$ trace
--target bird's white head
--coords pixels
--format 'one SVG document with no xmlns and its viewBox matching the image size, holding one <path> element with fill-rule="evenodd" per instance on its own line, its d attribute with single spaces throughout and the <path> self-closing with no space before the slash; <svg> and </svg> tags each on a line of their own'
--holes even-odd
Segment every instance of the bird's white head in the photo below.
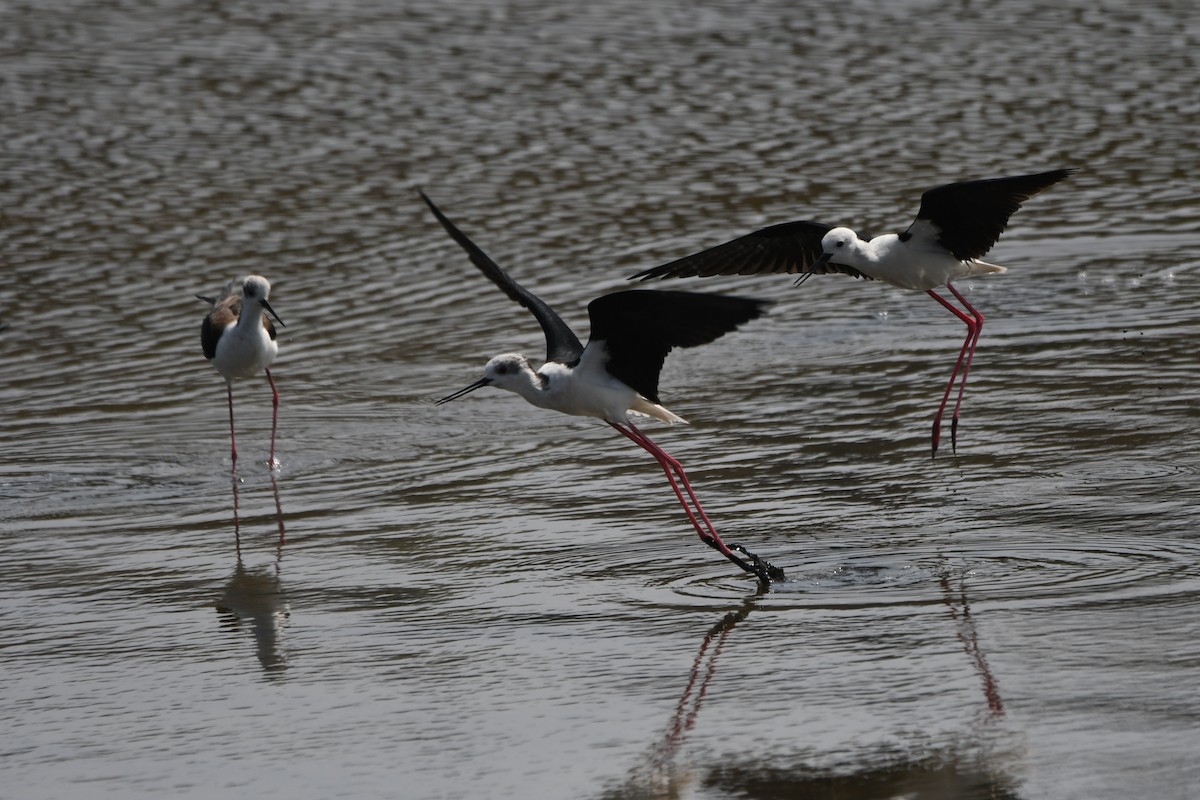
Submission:
<svg viewBox="0 0 1200 800">
<path fill-rule="evenodd" d="M 243 307 L 252 309 L 260 307 L 268 312 L 281 327 L 286 327 L 268 301 L 270 289 L 270 283 L 266 278 L 256 275 L 249 275 L 242 279 Z"/>
<path fill-rule="evenodd" d="M 512 353 L 497 356 L 489 360 L 484 369 L 484 377 L 495 387 L 512 391 L 517 391 L 516 387 L 518 383 L 529 384 L 530 374 L 534 372 L 527 359 L 523 355 Z"/>
<path fill-rule="evenodd" d="M 858 240 L 857 234 L 849 228 L 843 227 L 836 227 L 827 232 L 823 237 L 821 243 L 823 252 L 835 257 L 849 250 Z"/>
<path fill-rule="evenodd" d="M 830 230 L 821 239 L 822 253 L 809 268 L 813 272 L 818 272 L 829 262 L 844 264 L 851 264 L 858 253 L 860 242 L 856 233 L 848 228 L 844 227 L 837 227 Z"/>
<path fill-rule="evenodd" d="M 270 283 L 266 278 L 256 275 L 248 275 L 242 279 L 242 287 L 244 298 L 250 301 L 260 301 L 265 300 L 269 297 L 270 287 Z"/>
<path fill-rule="evenodd" d="M 437 401 L 435 405 L 440 405 L 463 396 L 479 388 L 490 385 L 520 394 L 524 393 L 535 386 L 538 382 L 537 374 L 523 355 L 512 353 L 495 356 L 485 365 L 483 377 L 474 383 L 448 396 Z"/>
</svg>

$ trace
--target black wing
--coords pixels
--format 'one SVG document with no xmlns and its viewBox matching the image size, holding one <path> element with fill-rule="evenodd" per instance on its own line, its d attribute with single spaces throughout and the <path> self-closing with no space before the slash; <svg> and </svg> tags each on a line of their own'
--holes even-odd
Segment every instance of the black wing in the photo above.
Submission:
<svg viewBox="0 0 1200 800">
<path fill-rule="evenodd" d="M 227 324 L 218 324 L 214 316 L 210 314 L 205 316 L 202 322 L 201 333 L 201 342 L 203 354 L 207 360 L 211 360 L 215 357 L 216 353 L 217 344 L 223 331 Z"/>
<path fill-rule="evenodd" d="M 544 331 L 547 347 L 546 360 L 570 364 L 575 362 L 584 349 L 574 333 L 550 307 L 515 281 L 450 221 L 423 192 L 418 192 L 446 231 L 468 254 L 471 261 L 486 276 L 505 292 L 508 297 L 530 310 Z"/>
<path fill-rule="evenodd" d="M 981 258 L 995 243 L 1005 228 L 1011 215 L 1017 211 L 1022 203 L 1039 192 L 1071 175 L 1075 169 L 1061 169 L 1037 174 L 953 183 L 925 191 L 916 220 L 935 224 L 939 231 L 939 243 L 961 260 Z"/>
<path fill-rule="evenodd" d="M 211 309 L 202 321 L 201 332 L 202 349 L 206 359 L 211 360 L 215 357 L 217 344 L 223 332 L 226 328 L 236 324 L 241 312 L 242 302 L 242 283 L 236 279 L 227 283 L 216 299 L 198 295 L 197 299 L 210 303 Z M 268 328 L 272 334 L 271 338 L 275 338 L 272 328 Z"/>
<path fill-rule="evenodd" d="M 608 372 L 653 402 L 659 402 L 657 394 L 658 378 L 666 356 L 673 347 L 691 347 L 708 343 L 733 330 L 743 323 L 761 316 L 769 302 L 746 298 L 673 291 L 632 290 L 608 294 L 593 300 L 588 306 L 591 328 L 589 344 L 604 342 L 609 355 Z"/>
<path fill-rule="evenodd" d="M 722 275 L 776 273 L 828 274 L 838 272 L 859 277 L 866 277 L 857 270 L 840 264 L 826 263 L 813 270 L 813 266 L 822 253 L 821 240 L 832 226 L 810 221 L 794 221 L 770 226 L 706 250 L 633 275 L 631 279 L 642 279 Z"/>
</svg>

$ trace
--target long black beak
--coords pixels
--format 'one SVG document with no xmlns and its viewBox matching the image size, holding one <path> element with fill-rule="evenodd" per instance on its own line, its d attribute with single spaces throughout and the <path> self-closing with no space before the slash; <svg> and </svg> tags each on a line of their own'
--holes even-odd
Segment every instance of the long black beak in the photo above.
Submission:
<svg viewBox="0 0 1200 800">
<path fill-rule="evenodd" d="M 261 305 L 266 309 L 281 327 L 286 327 L 285 325 L 270 305 L 267 300 L 263 299 L 264 300 L 260 300 Z"/>
<path fill-rule="evenodd" d="M 441 405 L 465 395 L 475 390 L 491 384 L 492 380 L 485 377 L 466 387 L 454 393 L 435 402 L 435 405 Z"/>
<path fill-rule="evenodd" d="M 815 274 L 831 260 L 833 254 L 826 252 L 822 253 L 797 280 L 794 285 L 798 285 L 808 279 L 811 275 Z"/>
</svg>

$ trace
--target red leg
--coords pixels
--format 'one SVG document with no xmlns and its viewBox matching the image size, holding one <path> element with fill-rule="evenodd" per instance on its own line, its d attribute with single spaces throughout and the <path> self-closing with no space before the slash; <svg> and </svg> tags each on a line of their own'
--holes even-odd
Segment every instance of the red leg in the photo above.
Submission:
<svg viewBox="0 0 1200 800">
<path fill-rule="evenodd" d="M 932 438 L 932 455 L 936 455 L 941 433 L 941 423 L 949 396 L 957 380 L 959 371 L 963 364 L 967 354 L 973 352 L 972 342 L 978 338 L 978 324 L 974 316 L 964 313 L 947 300 L 932 290 L 926 290 L 928 294 L 936 300 L 967 325 L 967 334 L 946 387 L 933 423 Z M 956 297 L 961 297 L 958 292 L 947 284 Z M 952 427 L 952 440 L 956 431 L 956 422 Z M 952 449 L 956 449 L 956 441 L 952 441 Z"/>
<path fill-rule="evenodd" d="M 722 553 L 725 557 L 745 571 L 755 575 L 766 584 L 770 582 L 772 569 L 782 578 L 782 572 L 751 555 L 754 566 L 734 553 L 721 538 L 704 511 L 680 463 L 671 456 L 631 423 L 626 422 L 628 429 L 616 423 L 609 422 L 611 426 L 651 454 L 659 463 L 684 510 L 702 541 Z M 693 512 L 679 487 L 680 482 L 700 516 Z M 703 528 L 700 523 L 701 518 L 704 523 Z"/>
<path fill-rule="evenodd" d="M 959 392 L 952 418 L 952 450 L 956 450 L 956 433 L 959 417 L 959 412 L 965 392 L 965 388 L 972 363 L 974 354 L 982 329 L 985 320 L 984 315 L 980 312 L 961 294 L 948 282 L 946 287 L 962 304 L 965 309 L 974 317 L 976 323 L 974 332 L 963 368 Z"/>
<path fill-rule="evenodd" d="M 723 543 L 701 505 L 680 463 L 650 440 L 648 436 L 630 423 L 629 428 L 647 445 L 647 449 L 658 457 L 665 470 L 668 466 L 675 472 L 705 525 L 714 540 Z"/>
<path fill-rule="evenodd" d="M 232 462 L 236 465 L 237 456 L 235 432 L 234 429 L 234 420 L 232 390 L 232 382 L 227 380 L 227 394 L 229 410 L 229 416 L 231 440 L 231 456 Z"/>
<path fill-rule="evenodd" d="M 276 464 L 274 453 L 277 423 L 277 419 L 279 400 L 279 395 L 268 367 L 265 372 L 273 394 L 273 404 L 272 427 L 270 453 L 268 465 L 273 468 Z"/>
<path fill-rule="evenodd" d="M 649 452 L 658 461 L 686 514 L 702 540 L 711 545 L 713 544 L 715 530 L 710 533 L 704 529 L 684 497 L 679 487 L 672 469 L 677 462 L 630 423 L 628 430 L 619 424 L 608 423 L 625 436 Z M 707 528 L 712 529 L 711 523 L 704 517 Z M 688 484 L 689 495 L 695 496 Z"/>
</svg>

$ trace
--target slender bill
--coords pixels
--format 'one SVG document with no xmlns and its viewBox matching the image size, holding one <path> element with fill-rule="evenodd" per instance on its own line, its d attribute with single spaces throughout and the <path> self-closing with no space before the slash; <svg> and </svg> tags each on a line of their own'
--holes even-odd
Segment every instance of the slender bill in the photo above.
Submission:
<svg viewBox="0 0 1200 800">
<path fill-rule="evenodd" d="M 435 402 L 435 405 L 441 405 L 465 395 L 479 388 L 489 385 L 492 381 L 487 378 L 482 378 L 474 383 Z"/>
<path fill-rule="evenodd" d="M 259 301 L 264 308 L 268 311 L 278 324 L 282 327 L 287 327 L 278 316 L 267 300 L 263 299 Z"/>
<path fill-rule="evenodd" d="M 802 273 L 793 284 L 798 286 L 807 280 L 813 275 L 823 268 L 832 258 L 832 254 L 823 251 L 820 256 L 813 262 L 808 271 Z"/>
</svg>

